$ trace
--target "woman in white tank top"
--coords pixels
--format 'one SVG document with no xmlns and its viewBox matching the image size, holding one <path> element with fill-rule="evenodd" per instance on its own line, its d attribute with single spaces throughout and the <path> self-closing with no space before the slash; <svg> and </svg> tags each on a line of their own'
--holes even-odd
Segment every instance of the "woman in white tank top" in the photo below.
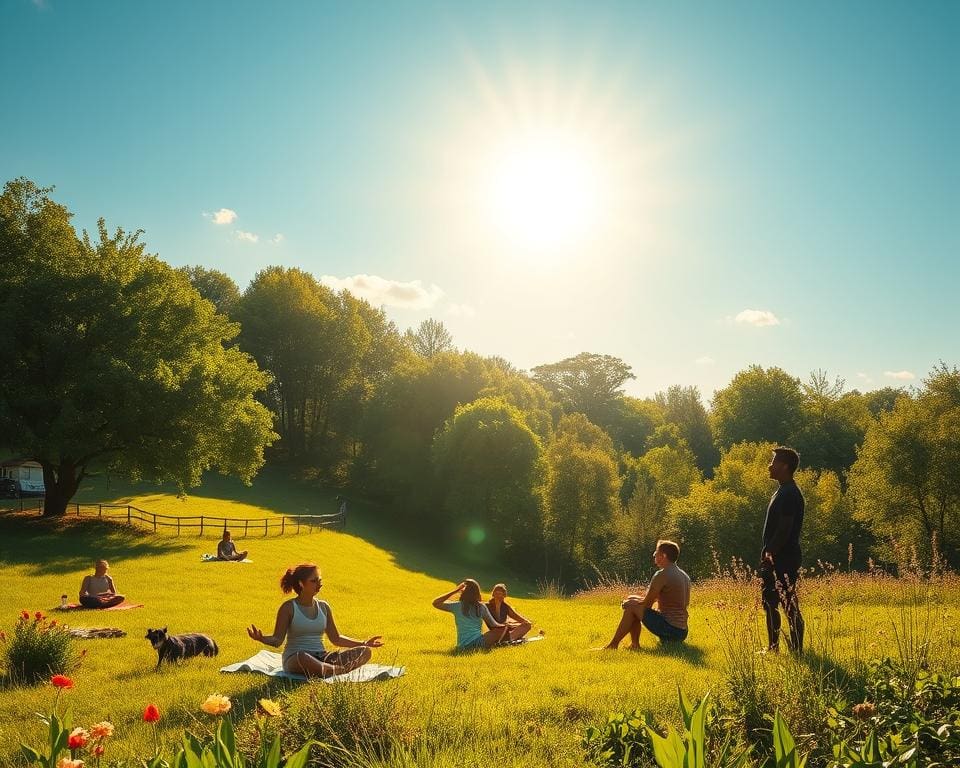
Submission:
<svg viewBox="0 0 960 768">
<path fill-rule="evenodd" d="M 246 630 L 252 639 L 274 647 L 280 647 L 286 641 L 282 656 L 284 670 L 305 675 L 327 677 L 348 672 L 368 662 L 371 656 L 371 649 L 383 646 L 381 636 L 374 636 L 363 642 L 341 635 L 336 626 L 329 604 L 315 598 L 322 584 L 318 567 L 312 564 L 302 564 L 286 571 L 280 582 L 281 589 L 286 593 L 295 592 L 297 596 L 284 602 L 278 610 L 273 634 L 267 636 L 253 624 Z M 346 649 L 342 651 L 326 651 L 323 641 L 324 633 L 334 646 Z"/>
</svg>

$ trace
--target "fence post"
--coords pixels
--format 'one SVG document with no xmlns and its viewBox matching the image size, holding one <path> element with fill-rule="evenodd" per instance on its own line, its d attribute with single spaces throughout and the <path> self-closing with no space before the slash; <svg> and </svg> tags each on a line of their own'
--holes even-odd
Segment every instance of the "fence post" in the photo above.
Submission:
<svg viewBox="0 0 960 768">
<path fill-rule="evenodd" d="M 98 504 L 98 517 L 101 518 L 102 518 L 102 503 Z"/>
<path fill-rule="evenodd" d="M 264 518 L 264 537 L 268 537 L 268 530 L 269 520 L 266 518 Z"/>
<path fill-rule="evenodd" d="M 179 538 L 180 534 L 180 518 L 178 515 L 177 520 L 177 535 Z"/>
<path fill-rule="evenodd" d="M 130 505 L 127 505 L 127 522 L 129 526 L 131 523 L 131 509 Z"/>
<path fill-rule="evenodd" d="M 154 512 L 153 517 L 153 525 L 154 533 L 158 532 L 157 531 L 157 516 Z"/>
<path fill-rule="evenodd" d="M 201 537 L 203 536 L 204 522 L 205 518 L 202 514 L 200 517 L 200 525 L 199 536 Z"/>
<path fill-rule="evenodd" d="M 281 521 L 281 535 L 284 535 L 285 531 L 285 516 L 282 516 Z"/>
<path fill-rule="evenodd" d="M 247 537 L 249 529 L 249 520 L 248 518 L 245 522 L 244 537 Z"/>
</svg>

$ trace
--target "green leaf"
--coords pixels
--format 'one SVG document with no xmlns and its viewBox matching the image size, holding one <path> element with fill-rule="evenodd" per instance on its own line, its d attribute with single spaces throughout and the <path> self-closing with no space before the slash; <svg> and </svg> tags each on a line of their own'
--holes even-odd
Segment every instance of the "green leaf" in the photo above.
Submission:
<svg viewBox="0 0 960 768">
<path fill-rule="evenodd" d="M 34 749 L 26 745 L 21 744 L 21 752 L 29 764 L 30 763 L 39 762 L 42 757 L 40 753 Z"/>
<path fill-rule="evenodd" d="M 309 751 L 311 746 L 317 742 L 312 741 L 308 741 L 299 751 L 288 757 L 285 764 L 285 768 L 304 768 L 309 757 Z"/>
<path fill-rule="evenodd" d="M 281 756 L 280 743 L 280 737 L 276 736 L 273 740 L 271 745 L 266 755 L 262 768 L 278 768 Z"/>
<path fill-rule="evenodd" d="M 685 728 L 689 730 L 692 717 L 693 716 L 694 706 L 687 698 L 678 684 L 677 688 L 679 700 L 679 704 Z"/>
<path fill-rule="evenodd" d="M 680 737 L 668 725 L 666 737 L 662 737 L 651 728 L 646 728 L 651 739 L 655 759 L 660 768 L 684 768 L 684 757 L 686 750 Z"/>
</svg>

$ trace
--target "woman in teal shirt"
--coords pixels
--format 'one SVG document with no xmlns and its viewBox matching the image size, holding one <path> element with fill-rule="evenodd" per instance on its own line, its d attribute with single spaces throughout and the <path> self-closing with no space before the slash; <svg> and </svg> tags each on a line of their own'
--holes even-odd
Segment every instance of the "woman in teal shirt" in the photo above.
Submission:
<svg viewBox="0 0 960 768">
<path fill-rule="evenodd" d="M 474 579 L 466 579 L 453 590 L 434 599 L 432 603 L 436 609 L 453 613 L 457 631 L 457 649 L 465 649 L 490 648 L 498 644 L 507 632 L 507 626 L 494 620 L 487 607 L 482 601 L 479 584 Z M 459 601 L 446 602 L 459 593 Z M 490 630 L 484 634 L 483 629 L 484 622 Z"/>
</svg>

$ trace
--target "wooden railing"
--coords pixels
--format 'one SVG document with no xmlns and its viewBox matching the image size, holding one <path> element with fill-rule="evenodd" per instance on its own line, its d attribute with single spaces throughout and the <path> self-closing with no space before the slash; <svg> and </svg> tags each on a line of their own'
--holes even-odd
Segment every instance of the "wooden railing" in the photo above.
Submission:
<svg viewBox="0 0 960 768">
<path fill-rule="evenodd" d="M 162 529 L 175 529 L 176 535 L 196 528 L 199 536 L 203 536 L 205 530 L 212 533 L 229 529 L 235 537 L 276 534 L 299 533 L 302 527 L 308 530 L 327 527 L 345 529 L 346 515 L 342 513 L 319 515 L 291 515 L 285 514 L 262 518 L 233 518 L 202 515 L 186 516 L 175 516 L 152 513 L 132 505 L 96 504 L 74 502 L 67 505 L 67 515 L 110 520 L 131 525 L 144 525 L 158 532 Z M 18 500 L 0 500 L 0 511 L 36 511 L 42 515 L 44 498 L 26 499 L 22 497 Z"/>
</svg>

